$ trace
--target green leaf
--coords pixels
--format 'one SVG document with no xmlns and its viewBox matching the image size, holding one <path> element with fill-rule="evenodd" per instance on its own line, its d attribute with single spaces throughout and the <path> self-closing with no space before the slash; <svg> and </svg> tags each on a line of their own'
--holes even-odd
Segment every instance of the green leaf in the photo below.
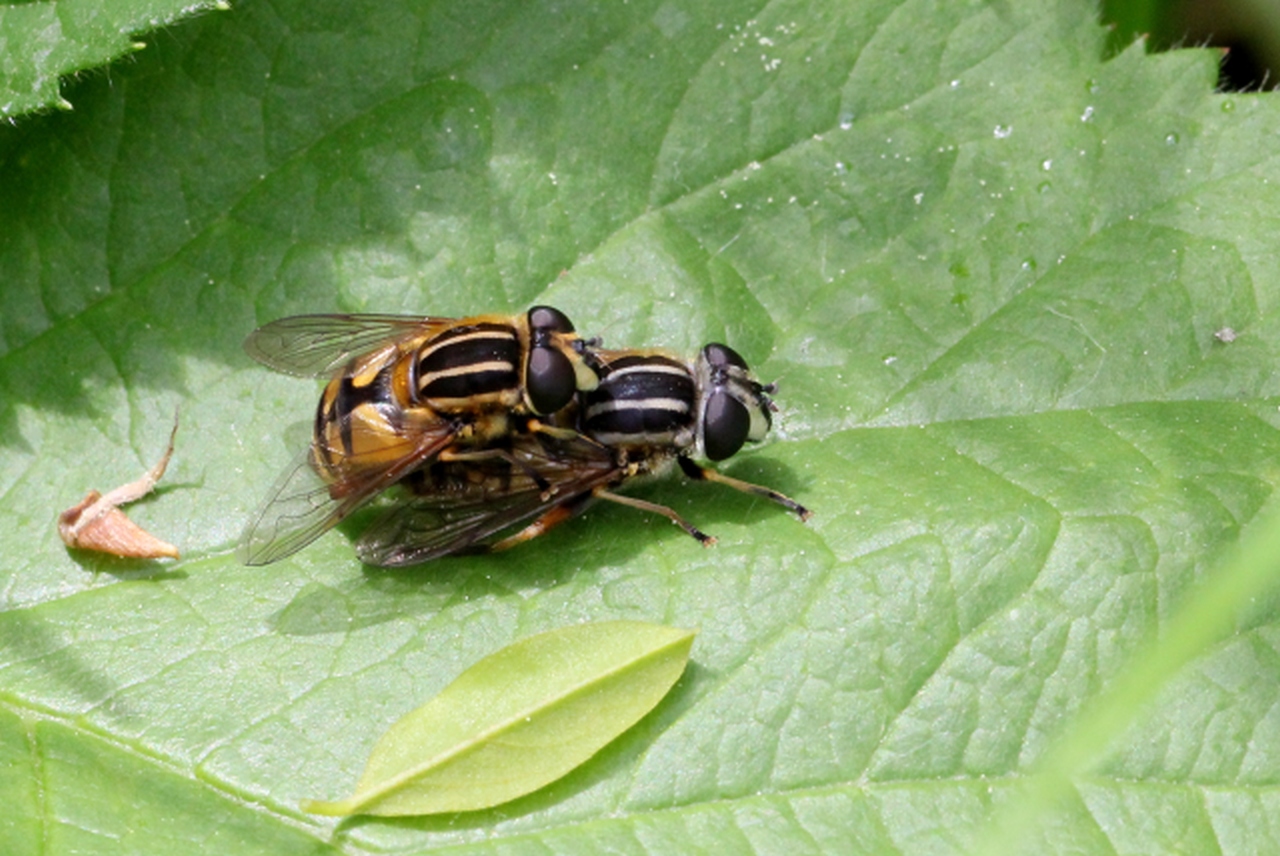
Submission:
<svg viewBox="0 0 1280 856">
<path fill-rule="evenodd" d="M 0 792 L 19 808 L 0 821 L 0 853 L 365 852 L 963 852 L 1020 809 L 1018 853 L 1273 852 L 1280 764 L 1280 600 L 1261 574 L 1213 606 L 1227 633 L 1167 646 L 1186 601 L 1210 603 L 1221 559 L 1257 526 L 1280 484 L 1280 282 L 1275 263 L 1280 108 L 1273 93 L 1215 94 L 1215 52 L 1108 53 L 1091 3 L 814 2 L 443 3 L 252 1 L 175 26 L 138 55 L 70 85 L 75 108 L 0 128 Z M 504 556 L 452 558 L 394 575 L 359 566 L 347 527 L 266 569 L 238 566 L 233 547 L 247 515 L 306 440 L 319 389 L 254 365 L 240 343 L 257 324 L 297 312 L 507 313 L 547 301 L 610 346 L 730 344 L 780 390 L 773 440 L 724 463 L 725 473 L 780 489 L 815 511 L 807 525 L 767 502 L 675 476 L 628 490 L 671 507 L 721 542 L 705 550 L 664 520 L 605 504 Z M 381 733 L 484 654 L 551 627 L 618 619 L 700 628 L 699 652 L 678 693 L 582 766 L 535 793 L 474 815 L 340 821 L 300 813 L 300 799 L 348 790 Z M 89 490 L 123 484 L 154 463 L 179 403 L 184 423 L 166 479 L 129 517 L 183 552 L 168 566 L 67 555 L 54 516 Z M 1134 672 L 1174 676 L 1123 700 L 1125 717 L 1090 712 Z M 1039 802 L 1031 778 L 1048 772 L 1067 783 Z"/>
<path fill-rule="evenodd" d="M 1224 566 L 1186 599 L 1164 628 L 1163 638 L 1152 638 L 1130 661 L 1111 686 L 1095 700 L 1036 765 L 1038 769 L 1028 783 L 1021 807 L 1005 807 L 998 823 L 991 825 L 989 838 L 978 846 L 978 852 L 1012 852 L 1018 849 L 1029 825 L 1057 803 L 1069 799 L 1076 780 L 1085 776 L 1104 756 L 1110 738 L 1132 726 L 1136 718 L 1169 679 L 1199 654 L 1230 636 L 1240 605 L 1248 602 L 1256 592 L 1270 590 L 1280 552 L 1280 509 L 1273 500 L 1272 507 L 1260 515 Z"/>
<path fill-rule="evenodd" d="M 60 93 L 60 77 L 97 66 L 146 46 L 134 40 L 133 34 L 161 27 L 201 11 L 230 8 L 224 0 L 197 0 L 191 3 L 168 0 L 44 0 L 40 2 L 14 2 L 0 7 L 0 119 L 45 107 L 72 108 Z"/>
<path fill-rule="evenodd" d="M 591 623 L 543 632 L 519 641 L 487 656 L 465 671 L 435 698 L 398 720 L 377 743 L 352 797 L 338 802 L 304 801 L 303 810 L 323 814 L 405 815 L 471 811 L 498 805 L 537 790 L 578 767 L 652 710 L 684 672 L 695 632 L 639 622 L 616 621 Z"/>
</svg>

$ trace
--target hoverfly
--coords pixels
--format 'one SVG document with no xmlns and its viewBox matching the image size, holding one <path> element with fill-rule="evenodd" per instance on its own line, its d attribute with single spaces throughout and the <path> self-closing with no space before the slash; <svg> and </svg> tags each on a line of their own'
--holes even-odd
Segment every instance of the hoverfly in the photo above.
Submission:
<svg viewBox="0 0 1280 856">
<path fill-rule="evenodd" d="M 552 307 L 536 306 L 520 316 L 485 315 L 461 319 L 375 315 L 302 315 L 277 320 L 255 330 L 244 343 L 248 354 L 269 367 L 296 376 L 331 376 L 317 406 L 311 445 L 279 478 L 241 536 L 240 559 L 248 565 L 267 564 L 296 552 L 395 482 L 433 459 L 456 460 L 509 456 L 504 448 L 486 448 L 515 429 L 537 432 L 536 416 L 552 414 L 570 404 L 577 392 L 593 389 L 599 381 L 586 359 L 586 345 L 565 315 Z"/>
<path fill-rule="evenodd" d="M 436 460 L 410 474 L 402 483 L 405 493 L 357 542 L 357 554 L 365 563 L 393 567 L 414 564 L 455 552 L 503 550 L 540 535 L 601 499 L 666 516 L 706 546 L 716 542 L 668 507 L 615 493 L 614 489 L 641 476 L 663 474 L 675 463 L 691 479 L 717 482 L 778 503 L 804 520 L 812 514 L 802 505 L 772 489 L 725 476 L 692 460 L 697 453 L 715 462 L 733 456 L 745 443 L 762 441 L 771 425 L 773 387 L 759 384 L 751 375 L 743 359 L 727 345 L 706 345 L 693 364 L 667 352 L 655 350 L 592 350 L 600 384 L 579 394 L 577 408 L 565 411 L 576 432 L 514 432 L 505 438 L 509 455 L 469 461 Z M 537 518 L 513 534 L 501 536 L 529 518 Z"/>
</svg>

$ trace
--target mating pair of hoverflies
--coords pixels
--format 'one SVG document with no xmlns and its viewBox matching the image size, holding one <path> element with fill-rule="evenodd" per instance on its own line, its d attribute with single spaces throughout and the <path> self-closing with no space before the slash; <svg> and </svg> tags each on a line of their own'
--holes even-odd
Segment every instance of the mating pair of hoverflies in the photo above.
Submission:
<svg viewBox="0 0 1280 856">
<path fill-rule="evenodd" d="M 522 315 L 484 315 L 462 319 L 373 315 L 304 315 L 281 319 L 254 330 L 245 343 L 247 353 L 270 368 L 294 376 L 329 377 L 316 412 L 311 444 L 277 481 L 244 532 L 239 555 L 248 565 L 268 564 L 296 552 L 356 510 L 376 499 L 386 506 L 357 540 L 356 553 L 367 564 L 390 567 L 412 565 L 451 553 L 506 549 L 541 534 L 600 498 L 666 516 L 703 544 L 715 542 L 668 507 L 614 493 L 614 489 L 640 476 L 665 472 L 674 462 L 692 479 L 715 481 L 775 501 L 806 520 L 810 511 L 776 491 L 734 479 L 693 462 L 693 454 L 715 461 L 733 456 L 745 443 L 761 441 L 771 426 L 772 387 L 757 383 L 741 356 L 723 344 L 707 344 L 693 361 L 656 349 L 605 349 L 579 336 L 567 316 L 552 307 L 535 306 Z"/>
</svg>

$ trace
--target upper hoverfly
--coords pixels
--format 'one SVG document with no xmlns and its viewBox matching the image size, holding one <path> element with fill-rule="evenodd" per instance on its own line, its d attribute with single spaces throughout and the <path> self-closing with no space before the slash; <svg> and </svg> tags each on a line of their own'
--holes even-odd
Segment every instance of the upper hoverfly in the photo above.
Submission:
<svg viewBox="0 0 1280 856">
<path fill-rule="evenodd" d="M 635 477 L 666 472 L 674 461 L 689 478 L 718 482 L 778 503 L 805 520 L 811 515 L 805 507 L 774 490 L 728 477 L 694 462 L 695 453 L 714 461 L 732 457 L 745 443 L 762 441 L 771 426 L 772 387 L 758 384 L 739 355 L 726 345 L 708 344 L 693 363 L 659 350 L 591 350 L 600 384 L 579 394 L 578 406 L 565 411 L 575 432 L 515 432 L 504 438 L 509 455 L 469 461 L 436 460 L 410 474 L 402 483 L 405 492 L 394 506 L 370 526 L 356 546 L 363 562 L 385 566 L 409 565 L 459 551 L 503 550 L 539 535 L 575 515 L 598 498 L 666 516 L 705 545 L 715 541 L 667 507 L 612 492 Z M 537 518 L 512 534 L 503 535 L 530 518 Z"/>
<path fill-rule="evenodd" d="M 331 376 L 317 406 L 311 446 L 281 475 L 245 530 L 240 546 L 240 560 L 251 565 L 267 564 L 296 552 L 380 492 L 430 461 L 510 456 L 493 442 L 514 431 L 537 431 L 534 417 L 552 414 L 570 404 L 577 392 L 594 389 L 599 380 L 587 361 L 585 344 L 563 312 L 537 305 L 521 316 L 485 315 L 462 319 L 373 315 L 307 315 L 284 318 L 258 328 L 245 340 L 246 351 L 260 362 L 280 372 L 300 376 Z"/>
</svg>

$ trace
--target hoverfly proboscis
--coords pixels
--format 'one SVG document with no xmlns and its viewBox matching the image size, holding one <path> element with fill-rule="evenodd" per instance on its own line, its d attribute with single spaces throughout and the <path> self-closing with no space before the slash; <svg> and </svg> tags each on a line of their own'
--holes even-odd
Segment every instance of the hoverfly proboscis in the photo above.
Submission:
<svg viewBox="0 0 1280 856">
<path fill-rule="evenodd" d="M 272 369 L 299 377 L 330 377 L 317 407 L 311 443 L 279 477 L 240 538 L 239 556 L 246 565 L 268 564 L 296 552 L 390 486 L 431 461 L 482 461 L 495 456 L 522 465 L 496 441 L 513 432 L 537 433 L 537 417 L 554 414 L 569 405 L 578 393 L 595 388 L 599 379 L 587 362 L 585 345 L 566 316 L 552 307 L 536 306 L 521 315 L 484 315 L 460 319 L 385 315 L 303 315 L 280 319 L 256 329 L 244 343 L 248 354 Z"/>
<path fill-rule="evenodd" d="M 693 461 L 696 454 L 716 462 L 734 456 L 746 443 L 762 441 L 771 426 L 773 388 L 755 381 L 742 358 L 727 345 L 705 345 L 693 363 L 661 350 L 593 350 L 591 354 L 600 379 L 596 388 L 579 393 L 579 402 L 566 417 L 578 433 L 515 432 L 505 437 L 508 455 L 472 461 L 435 460 L 403 480 L 404 494 L 358 539 L 357 555 L 368 564 L 392 567 L 411 565 L 460 551 L 499 551 L 534 538 L 581 512 L 595 500 L 606 500 L 665 516 L 706 546 L 716 542 L 668 507 L 616 493 L 614 489 L 643 476 L 663 474 L 675 463 L 691 479 L 718 482 L 782 505 L 804 521 L 810 510 L 775 490 L 729 477 Z M 512 534 L 503 534 L 534 518 Z"/>
</svg>

